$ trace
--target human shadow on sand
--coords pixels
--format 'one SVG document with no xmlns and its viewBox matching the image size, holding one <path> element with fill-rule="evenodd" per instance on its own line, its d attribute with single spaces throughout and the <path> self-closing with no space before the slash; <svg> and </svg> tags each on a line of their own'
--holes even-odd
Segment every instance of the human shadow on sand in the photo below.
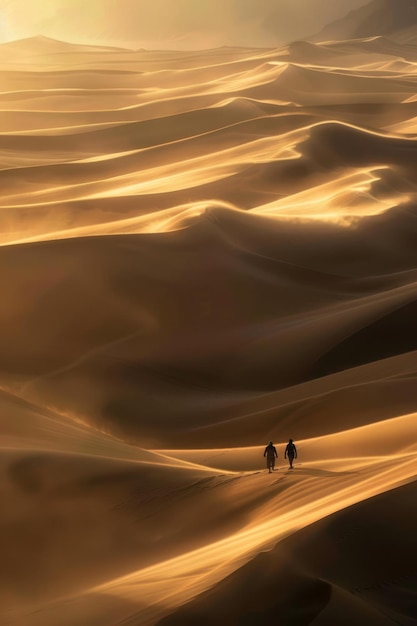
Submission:
<svg viewBox="0 0 417 626">
<path fill-rule="evenodd" d="M 335 471 L 325 470 L 317 468 L 306 468 L 297 466 L 292 469 L 288 468 L 284 469 L 285 473 L 310 475 L 320 477 L 336 477 L 344 475 L 349 475 L 357 473 L 353 471 Z"/>
</svg>

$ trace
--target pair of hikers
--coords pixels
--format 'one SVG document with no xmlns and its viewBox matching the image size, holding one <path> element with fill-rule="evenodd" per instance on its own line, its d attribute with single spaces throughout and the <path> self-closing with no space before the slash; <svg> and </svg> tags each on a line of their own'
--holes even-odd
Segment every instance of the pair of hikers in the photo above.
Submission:
<svg viewBox="0 0 417 626">
<path fill-rule="evenodd" d="M 267 467 L 270 474 L 275 468 L 275 460 L 278 456 L 276 449 L 271 440 L 266 447 L 263 456 L 266 457 Z M 288 456 L 289 464 L 289 468 L 293 470 L 293 464 L 294 458 L 297 458 L 297 452 L 295 444 L 293 443 L 293 439 L 290 438 L 285 450 L 284 456 L 285 460 Z"/>
</svg>

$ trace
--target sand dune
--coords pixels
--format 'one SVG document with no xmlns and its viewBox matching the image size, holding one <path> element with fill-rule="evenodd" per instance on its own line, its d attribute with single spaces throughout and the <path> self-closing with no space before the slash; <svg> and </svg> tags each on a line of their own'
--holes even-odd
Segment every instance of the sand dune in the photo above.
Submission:
<svg viewBox="0 0 417 626">
<path fill-rule="evenodd" d="M 331 39 L 337 39 L 378 38 L 382 36 L 402 41 L 416 41 L 417 28 L 417 14 L 414 0 L 373 0 L 363 6 L 351 11 L 345 16 L 327 25 L 313 39 L 320 41 Z M 414 37 L 410 37 L 410 31 L 414 31 Z M 408 36 L 404 37 L 404 30 Z"/>
<path fill-rule="evenodd" d="M 412 535 L 415 518 L 415 483 L 389 492 L 336 514 L 280 542 L 273 551 L 262 554 L 191 604 L 168 618 L 161 620 L 160 624 L 231 623 L 252 615 L 260 619 L 276 619 L 278 614 L 285 623 L 350 624 L 354 621 L 380 626 L 396 623 L 407 625 L 415 624 L 415 570 L 412 554 L 415 549 L 415 540 L 409 541 L 410 534 L 404 535 L 404 528 Z M 329 544 L 329 540 L 338 547 L 337 552 L 322 549 Z M 383 517 L 384 525 L 380 524 L 377 517 Z M 294 603 L 299 610 L 294 616 Z M 346 565 L 340 570 L 340 560 Z"/>
<path fill-rule="evenodd" d="M 408 33 L 320 43 L 296 42 L 280 49 L 226 48 L 194 52 L 133 50 L 70 44 L 41 37 L 0 45 L 0 283 L 0 409 L 2 514 L 0 518 L 0 623 L 12 626 L 81 626 L 221 624 L 256 625 L 267 619 L 287 626 L 416 625 L 415 555 L 417 439 L 417 341 L 414 336 L 417 307 L 417 153 L 416 50 L 409 25 Z M 267 474 L 263 448 L 271 438 L 278 448 L 277 472 Z M 296 440 L 299 456 L 292 472 L 282 456 L 289 436 Z"/>
</svg>

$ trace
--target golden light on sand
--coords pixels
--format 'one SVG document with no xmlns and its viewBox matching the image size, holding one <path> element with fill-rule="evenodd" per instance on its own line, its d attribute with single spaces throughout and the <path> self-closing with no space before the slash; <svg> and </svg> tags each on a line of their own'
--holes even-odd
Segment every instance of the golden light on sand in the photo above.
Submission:
<svg viewBox="0 0 417 626">
<path fill-rule="evenodd" d="M 416 200 L 417 48 L 408 30 L 401 38 L 365 37 L 316 43 L 300 41 L 282 48 L 221 48 L 194 51 L 132 50 L 69 43 L 40 37 L 0 45 L 0 270 L 1 274 L 0 341 L 1 524 L 0 623 L 15 626 L 183 626 L 202 624 L 259 624 L 278 614 L 284 626 L 359 624 L 381 626 L 414 624 L 417 444 L 416 343 L 417 261 Z M 271 439 L 278 448 L 276 471 L 267 473 L 262 450 Z M 283 455 L 288 438 L 295 439 L 299 454 L 292 471 Z"/>
</svg>

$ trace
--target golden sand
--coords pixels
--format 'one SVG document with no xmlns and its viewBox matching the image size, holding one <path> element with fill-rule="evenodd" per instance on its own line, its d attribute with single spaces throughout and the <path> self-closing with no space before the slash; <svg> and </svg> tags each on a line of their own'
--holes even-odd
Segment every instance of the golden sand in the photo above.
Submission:
<svg viewBox="0 0 417 626">
<path fill-rule="evenodd" d="M 416 609 L 417 342 L 414 334 L 417 309 L 417 46 L 379 38 L 318 44 L 299 42 L 282 49 L 221 49 L 192 52 L 149 52 L 75 45 L 37 38 L 0 45 L 0 281 L 0 431 L 1 435 L 0 624 L 15 626 L 168 626 L 279 623 L 284 626 L 415 625 Z M 279 450 L 276 471 L 268 475 L 262 450 L 271 438 Z M 297 443 L 298 455 L 292 472 L 282 454 L 289 436 Z"/>
</svg>

